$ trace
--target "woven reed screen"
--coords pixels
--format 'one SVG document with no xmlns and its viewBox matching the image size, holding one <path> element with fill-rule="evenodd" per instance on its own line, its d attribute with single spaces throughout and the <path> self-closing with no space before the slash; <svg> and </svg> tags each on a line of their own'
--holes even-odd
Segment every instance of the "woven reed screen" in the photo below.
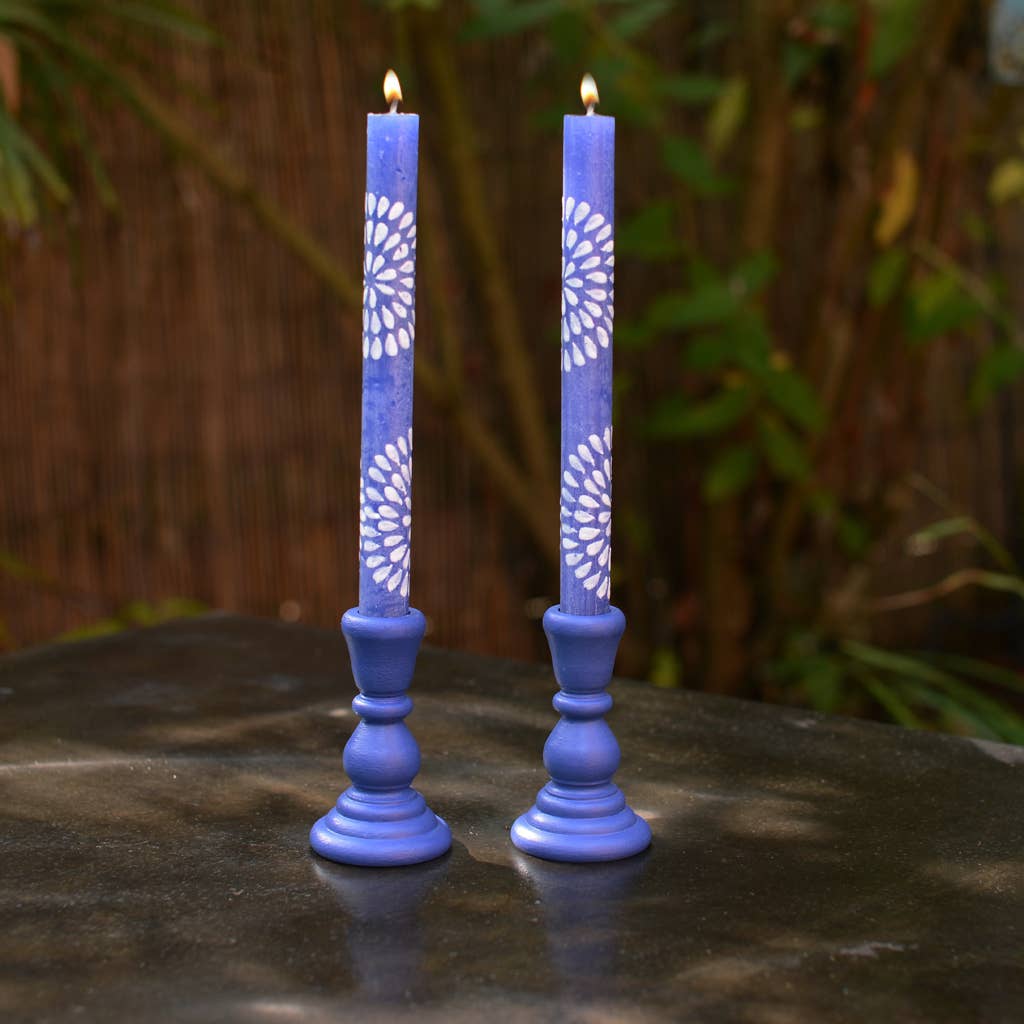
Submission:
<svg viewBox="0 0 1024 1024">
<path fill-rule="evenodd" d="M 117 213 L 105 211 L 85 184 L 70 231 L 52 229 L 18 243 L 4 276 L 10 293 L 0 328 L 0 547 L 39 572 L 37 580 L 0 577 L 0 614 L 19 643 L 39 642 L 137 600 L 192 596 L 212 606 L 270 616 L 300 613 L 302 620 L 331 625 L 355 599 L 360 347 L 358 320 L 241 210 L 213 191 L 198 171 L 175 160 L 132 114 L 113 108 L 100 112 L 99 140 L 121 202 Z M 379 106 L 379 83 L 396 45 L 380 14 L 365 3 L 210 1 L 202 9 L 228 42 L 208 51 L 175 45 L 159 55 L 201 97 L 183 112 L 359 276 L 365 111 Z M 557 582 L 435 411 L 421 399 L 417 411 L 413 600 L 432 619 L 434 641 L 498 654 L 539 655 L 539 630 L 524 608 L 540 609 Z M 494 228 L 501 235 L 536 358 L 553 366 L 545 403 L 553 421 L 556 404 L 558 138 L 539 151 L 529 121 L 511 116 L 518 86 L 501 68 L 531 59 L 525 42 L 467 48 L 461 74 L 477 96 L 484 161 L 496 170 L 489 191 Z M 953 349 L 935 365 L 919 460 L 924 473 L 997 532 L 1010 533 L 1016 427 L 1007 404 L 966 425 L 961 385 L 970 355 Z M 405 82 L 409 108 L 424 111 L 420 203 L 442 206 L 450 199 L 433 155 L 439 142 L 412 80 Z M 922 565 L 894 546 L 884 582 L 895 591 L 934 579 L 967 557 L 953 548 Z M 460 285 L 460 253 L 443 244 L 434 248 L 446 302 L 472 318 Z M 1023 258 L 1016 222 L 1003 232 L 1005 258 Z M 469 353 L 470 381 L 492 372 L 487 352 Z M 927 623 L 911 615 L 898 622 L 903 642 Z M 434 346 L 430 318 L 419 318 L 417 345 Z M 909 509 L 908 524 L 937 517 L 926 509 Z M 634 448 L 633 472 L 645 472 L 641 449 Z"/>
<path fill-rule="evenodd" d="M 303 621 L 333 624 L 356 597 L 360 325 L 305 269 L 189 167 L 177 162 L 131 113 L 109 110 L 99 140 L 121 202 L 117 214 L 105 212 L 86 185 L 71 234 L 55 232 L 19 243 L 16 265 L 5 268 L 12 295 L 0 331 L 0 546 L 47 579 L 0 579 L 0 614 L 19 643 L 36 642 L 110 613 L 133 599 L 195 597 L 213 606 L 271 616 L 300 613 Z M 379 81 L 392 56 L 379 19 L 363 4 L 236 3 L 205 5 L 228 45 L 204 51 L 176 45 L 171 54 L 175 72 L 202 96 L 193 116 L 268 191 L 359 277 L 366 111 L 382 106 Z M 533 627 L 521 611 L 525 595 L 495 503 L 425 400 L 416 405 L 414 602 L 431 618 L 434 641 L 501 652 L 532 652 Z M 420 204 L 445 201 L 429 167 L 430 124 L 425 124 Z M 417 346 L 432 345 L 429 319 L 421 318 Z M 414 82 L 406 81 L 410 109 L 417 109 Z"/>
</svg>

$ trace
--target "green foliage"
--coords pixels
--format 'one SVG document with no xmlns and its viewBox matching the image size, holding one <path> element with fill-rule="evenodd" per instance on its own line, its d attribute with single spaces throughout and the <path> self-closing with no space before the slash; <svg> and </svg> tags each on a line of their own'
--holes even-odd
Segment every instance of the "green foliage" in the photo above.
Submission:
<svg viewBox="0 0 1024 1024">
<path fill-rule="evenodd" d="M 543 26 L 549 19 L 562 12 L 566 5 L 564 0 L 476 0 L 476 16 L 467 29 L 467 37 L 472 38 L 497 37 L 521 32 Z"/>
<path fill-rule="evenodd" d="M 975 369 L 969 392 L 970 405 L 976 410 L 983 408 L 999 393 L 1024 377 L 1024 348 L 1008 342 L 1003 342 L 994 346 L 982 355 Z"/>
<path fill-rule="evenodd" d="M 670 100 L 689 106 L 700 106 L 710 104 L 721 95 L 726 85 L 724 80 L 716 76 L 701 74 L 667 74 L 659 75 L 653 86 L 658 98 Z"/>
<path fill-rule="evenodd" d="M 915 343 L 923 343 L 968 327 L 980 317 L 983 312 L 976 300 L 965 292 L 960 282 L 953 274 L 946 272 L 937 272 L 921 276 L 911 284 L 906 307 L 906 321 L 909 339 Z"/>
<path fill-rule="evenodd" d="M 868 62 L 868 73 L 875 77 L 887 74 L 904 58 L 908 55 L 920 37 L 920 26 L 924 11 L 923 0 L 870 0 L 873 11 L 873 33 Z"/>
<path fill-rule="evenodd" d="M 899 653 L 849 639 L 830 646 L 815 636 L 803 635 L 793 641 L 789 655 L 769 666 L 768 676 L 785 690 L 790 700 L 799 701 L 823 713 L 863 713 L 873 707 L 898 724 L 912 729 L 934 729 L 1024 745 L 1024 719 L 1004 695 L 1024 693 L 1024 680 L 1017 674 L 978 659 L 923 653 Z"/>
<path fill-rule="evenodd" d="M 648 425 L 649 434 L 657 438 L 677 438 L 699 437 L 720 434 L 736 424 L 751 408 L 753 393 L 748 387 L 735 387 L 724 389 L 707 399 L 699 402 L 688 402 L 680 396 L 671 396 L 659 403 L 649 418 Z"/>
<path fill-rule="evenodd" d="M 56 638 L 56 642 L 69 642 L 118 633 L 127 629 L 157 625 L 167 621 L 201 615 L 209 610 L 208 606 L 194 599 L 180 598 L 167 598 L 155 604 L 139 600 L 133 601 L 118 610 L 114 615 L 66 632 Z"/>
<path fill-rule="evenodd" d="M 671 202 L 663 201 L 650 204 L 619 226 L 616 235 L 616 249 L 619 254 L 650 261 L 665 261 L 677 258 L 682 254 L 682 248 L 674 222 L 675 212 Z"/>
<path fill-rule="evenodd" d="M 674 686 L 721 660 L 708 656 L 715 608 L 687 617 L 681 596 L 701 571 L 721 582 L 726 610 L 752 608 L 730 643 L 764 657 L 743 662 L 744 682 L 712 680 L 717 689 L 753 682 L 826 712 L 877 713 L 914 727 L 939 727 L 1020 742 L 1020 716 L 1005 696 L 1021 694 L 1019 677 L 990 664 L 947 655 L 894 652 L 864 641 L 872 632 L 864 595 L 891 517 L 891 493 L 899 483 L 898 429 L 878 417 L 869 425 L 895 450 L 860 479 L 856 449 L 873 399 L 884 392 L 889 420 L 910 404 L 935 341 L 985 333 L 995 341 L 979 361 L 967 397 L 977 409 L 1024 374 L 1024 335 L 990 273 L 971 269 L 996 236 L 987 216 L 1024 198 L 1019 145 L 993 154 L 977 122 L 946 148 L 937 124 L 904 124 L 942 92 L 933 73 L 920 74 L 920 54 L 970 70 L 959 53 L 973 46 L 966 21 L 956 21 L 956 47 L 935 42 L 932 11 L 918 0 L 807 0 L 780 16 L 773 5 L 678 5 L 666 0 L 476 0 L 462 36 L 481 42 L 526 33 L 532 59 L 522 84 L 537 101 L 530 123 L 554 131 L 571 95 L 554 96 L 545 83 L 592 69 L 600 84 L 604 110 L 619 118 L 621 203 L 616 255 L 634 277 L 616 312 L 617 404 L 624 401 L 632 437 L 654 441 L 666 462 L 692 465 L 705 541 L 720 521 L 740 525 L 721 547 L 678 538 L 677 524 L 616 496 L 616 521 L 631 573 L 664 544 L 669 525 L 678 564 L 665 557 L 661 571 L 678 593 L 650 615 L 648 676 L 659 685 Z M 207 42 L 207 30 L 169 3 L 115 0 L 0 0 L 0 32 L 17 46 L 27 105 L 15 115 L 0 111 L 0 217 L 20 227 L 71 200 L 69 167 L 85 166 L 105 203 L 116 199 L 91 138 L 82 97 L 101 92 L 132 103 L 130 44 L 136 33 L 167 32 Z M 968 582 L 1014 603 L 1024 590 L 1010 554 L 973 519 L 952 512 L 907 542 L 917 554 L 959 535 L 986 551 L 990 565 L 939 585 L 939 595 Z M 92 635 L 201 610 L 196 604 L 133 603 L 83 631 Z M 807 240 L 801 188 L 824 229 Z M 438 8 L 438 0 L 381 0 L 386 9 Z M 979 206 L 964 199 L 969 179 L 989 183 Z M 15 560 L 0 569 L 31 584 L 34 574 Z M 631 182 L 629 161 L 640 148 L 650 157 Z M 629 579 L 623 592 L 643 593 L 644 580 Z M 947 188 L 948 167 L 965 170 Z"/>
<path fill-rule="evenodd" d="M 695 195 L 703 197 L 726 196 L 735 189 L 735 182 L 719 175 L 709 155 L 701 145 L 691 138 L 680 136 L 671 136 L 664 139 L 662 146 L 663 160 L 669 171 L 688 187 Z"/>
<path fill-rule="evenodd" d="M 26 228 L 36 224 L 44 208 L 65 206 L 71 198 L 66 166 L 76 156 L 83 161 L 104 204 L 115 204 L 114 191 L 87 127 L 83 97 L 102 92 L 130 104 L 133 100 L 132 84 L 118 64 L 132 35 L 148 34 L 155 40 L 167 32 L 197 42 L 210 42 L 214 37 L 196 18 L 175 4 L 153 0 L 0 0 L 0 38 L 12 45 L 18 57 L 10 72 L 24 104 L 10 98 L 0 104 L 0 216 L 9 227 Z"/>
<path fill-rule="evenodd" d="M 55 638 L 57 642 L 76 640 L 115 633 L 128 628 L 153 625 L 169 620 L 202 614 L 210 610 L 207 605 L 195 599 L 172 597 L 153 603 L 137 599 L 126 604 L 113 615 L 76 628 Z M 39 587 L 55 593 L 67 592 L 74 596 L 80 596 L 57 580 L 35 568 L 10 552 L 0 550 L 0 575 L 19 583 Z M 0 619 L 0 650 L 16 647 L 15 639 Z"/>
<path fill-rule="evenodd" d="M 876 309 L 887 305 L 898 291 L 905 277 L 910 261 L 908 252 L 900 246 L 893 246 L 883 250 L 874 260 L 870 267 L 867 291 L 869 302 Z"/>
<path fill-rule="evenodd" d="M 735 495 L 744 490 L 751 482 L 757 469 L 758 461 L 756 452 L 749 444 L 739 444 L 721 450 L 713 460 L 703 480 L 703 493 L 708 502 L 716 502 Z"/>
<path fill-rule="evenodd" d="M 743 122 L 747 112 L 749 93 L 747 80 L 739 75 L 727 80 L 712 107 L 707 119 L 706 140 L 708 151 L 713 158 L 717 159 L 726 151 L 735 138 Z"/>
</svg>

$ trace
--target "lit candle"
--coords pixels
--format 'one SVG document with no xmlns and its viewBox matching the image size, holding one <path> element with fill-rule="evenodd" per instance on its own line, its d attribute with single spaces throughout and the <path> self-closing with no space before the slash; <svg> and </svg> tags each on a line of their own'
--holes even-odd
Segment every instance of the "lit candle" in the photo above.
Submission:
<svg viewBox="0 0 1024 1024">
<path fill-rule="evenodd" d="M 580 86 L 586 115 L 565 117 L 563 150 L 561 378 L 561 610 L 567 614 L 590 615 L 605 613 L 609 608 L 611 553 L 612 348 L 614 249 L 614 118 L 595 114 L 599 97 L 593 78 L 587 73 Z"/>
<path fill-rule="evenodd" d="M 400 616 L 408 613 L 410 581 L 413 383 L 417 174 L 419 115 L 397 113 L 402 91 L 396 74 L 389 70 L 383 85 L 390 113 L 368 115 L 364 251 L 362 432 L 360 494 L 359 611 L 367 616 Z"/>
</svg>

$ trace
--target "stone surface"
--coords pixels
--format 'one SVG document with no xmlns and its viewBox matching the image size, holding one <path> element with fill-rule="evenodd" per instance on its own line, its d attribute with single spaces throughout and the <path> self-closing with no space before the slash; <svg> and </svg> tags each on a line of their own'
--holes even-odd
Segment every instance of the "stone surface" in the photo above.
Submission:
<svg viewBox="0 0 1024 1024">
<path fill-rule="evenodd" d="M 508 827 L 544 781 L 540 747 L 555 720 L 547 668 L 424 650 L 411 693 L 417 704 L 410 721 L 425 755 L 417 785 L 454 830 L 454 851 L 442 860 L 412 868 L 370 871 L 328 864 L 308 852 L 308 828 L 340 791 L 340 749 L 355 720 L 348 706 L 354 693 L 341 633 L 228 617 L 211 617 L 107 639 L 26 652 L 0 660 L 0 1013 L 3 1021 L 650 1021 L 670 1019 L 718 1022 L 1019 1022 L 1024 1015 L 1024 750 L 617 682 L 611 722 L 624 750 L 619 782 L 654 829 L 654 846 L 641 857 L 606 866 L 557 865 L 524 858 L 508 842 Z"/>
</svg>

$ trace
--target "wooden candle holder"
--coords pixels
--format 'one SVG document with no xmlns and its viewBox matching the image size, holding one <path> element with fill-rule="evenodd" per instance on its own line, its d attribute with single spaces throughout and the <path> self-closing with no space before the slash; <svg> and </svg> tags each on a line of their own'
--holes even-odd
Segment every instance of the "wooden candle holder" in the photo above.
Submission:
<svg viewBox="0 0 1024 1024">
<path fill-rule="evenodd" d="M 452 842 L 448 825 L 430 810 L 422 796 L 410 786 L 420 767 L 420 750 L 404 720 L 414 705 L 406 693 L 411 681 L 419 648 L 425 629 L 425 617 L 412 607 L 407 615 L 388 617 L 364 616 L 355 608 L 344 614 L 341 625 L 350 651 L 353 673 L 360 692 L 351 705 L 362 720 L 346 744 L 342 763 L 353 784 L 341 794 L 334 809 L 316 822 L 310 833 L 310 844 L 317 854 L 338 863 L 375 867 L 400 866 L 431 860 L 447 852 Z"/>
<path fill-rule="evenodd" d="M 651 828 L 627 805 L 623 792 L 611 780 L 620 762 L 620 748 L 604 717 L 614 704 L 606 690 L 610 682 L 618 645 L 625 628 L 625 616 L 613 605 L 607 613 L 592 615 L 568 615 L 555 606 L 547 611 L 543 621 L 560 690 L 552 701 L 561 718 L 544 746 L 544 763 L 552 779 L 539 791 L 535 805 L 515 821 L 511 831 L 511 840 L 520 851 L 548 860 L 571 862 L 597 862 L 623 859 L 645 850 L 651 842 Z"/>
</svg>

